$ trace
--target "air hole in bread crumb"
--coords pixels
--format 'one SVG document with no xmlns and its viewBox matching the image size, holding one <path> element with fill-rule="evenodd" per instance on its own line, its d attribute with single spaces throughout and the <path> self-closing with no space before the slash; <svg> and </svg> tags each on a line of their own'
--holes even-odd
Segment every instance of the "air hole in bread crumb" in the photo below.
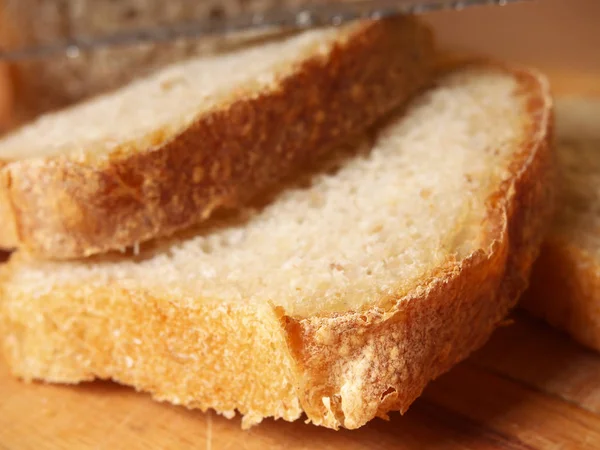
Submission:
<svg viewBox="0 0 600 450">
<path fill-rule="evenodd" d="M 377 224 L 373 226 L 372 226 L 369 232 L 371 235 L 375 235 L 382 231 L 383 229 L 383 225 L 381 224 Z"/>
<path fill-rule="evenodd" d="M 380 399 L 382 400 L 386 397 L 396 392 L 397 392 L 395 388 L 391 387 L 390 386 L 387 390 L 382 393 Z"/>
<path fill-rule="evenodd" d="M 201 243 L 201 249 L 203 253 L 207 254 L 211 254 L 213 251 L 213 246 L 207 241 L 205 241 Z"/>
</svg>

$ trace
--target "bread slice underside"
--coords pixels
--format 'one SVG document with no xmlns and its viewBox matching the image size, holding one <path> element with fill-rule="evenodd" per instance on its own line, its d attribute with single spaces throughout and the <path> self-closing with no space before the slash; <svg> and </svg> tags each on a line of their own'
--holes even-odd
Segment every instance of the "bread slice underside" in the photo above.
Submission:
<svg viewBox="0 0 600 450">
<path fill-rule="evenodd" d="M 321 157 L 349 134 L 359 132 L 404 101 L 430 79 L 433 47 L 430 31 L 408 16 L 389 20 L 361 22 L 342 27 L 309 31 L 286 39 L 267 42 L 212 57 L 200 58 L 171 66 L 154 75 L 80 105 L 45 116 L 0 140 L 0 160 L 5 161 L 0 173 L 0 246 L 25 248 L 43 258 L 56 259 L 80 257 L 129 246 L 183 229 L 208 218 L 216 208 L 238 206 L 290 173 L 294 169 Z"/>
<path fill-rule="evenodd" d="M 18 251 L 4 269 L 0 299 L 5 355 L 15 376 L 70 384 L 97 378 L 112 379 L 150 393 L 157 399 L 204 410 L 210 407 L 230 418 L 239 410 L 245 427 L 270 416 L 294 421 L 304 412 L 312 423 L 332 428 L 356 428 L 392 410 L 405 411 L 428 383 L 482 345 L 524 289 L 551 205 L 551 156 L 547 145 L 552 107 L 545 81 L 534 73 L 484 64 L 472 64 L 446 72 L 432 87 L 374 131 L 337 150 L 327 167 L 261 205 L 166 241 L 141 246 L 137 255 L 106 255 L 80 261 L 44 263 Z"/>
<path fill-rule="evenodd" d="M 551 324 L 567 332 L 581 343 L 600 351 L 600 101 L 581 98 L 559 98 L 557 102 L 556 114 L 557 130 L 557 162 L 560 188 L 558 192 L 556 217 L 548 238 L 544 244 L 539 259 L 534 266 L 531 287 L 523 301 L 523 305 L 534 314 L 545 319 Z"/>
</svg>

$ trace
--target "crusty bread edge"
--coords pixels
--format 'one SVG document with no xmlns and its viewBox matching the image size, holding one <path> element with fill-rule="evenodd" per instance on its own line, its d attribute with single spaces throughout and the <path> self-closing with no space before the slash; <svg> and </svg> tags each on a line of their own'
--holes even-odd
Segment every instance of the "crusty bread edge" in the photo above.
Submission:
<svg viewBox="0 0 600 450">
<path fill-rule="evenodd" d="M 288 332 L 288 342 L 298 362 L 303 383 L 300 399 L 304 411 L 314 423 L 328 427 L 358 428 L 375 416 L 385 417 L 389 410 L 406 411 L 428 383 L 483 345 L 526 287 L 531 267 L 538 253 L 542 238 L 553 209 L 553 158 L 550 145 L 553 125 L 552 102 L 547 81 L 543 76 L 526 70 L 502 67 L 518 78 L 521 94 L 528 95 L 527 112 L 532 123 L 520 152 L 510 168 L 512 176 L 489 201 L 488 212 L 491 248 L 477 252 L 462 262 L 450 262 L 409 297 L 383 299 L 382 304 L 369 310 L 322 317 L 295 318 L 282 316 L 282 320 Z M 446 70 L 469 63 L 463 61 L 443 66 Z"/>
<path fill-rule="evenodd" d="M 244 417 L 242 423 L 244 427 L 258 423 L 265 417 L 282 418 L 289 421 L 298 419 L 302 413 L 297 392 L 297 373 L 279 321 L 268 304 L 255 305 L 243 302 L 227 303 L 206 299 L 190 302 L 185 299 L 142 290 L 129 289 L 108 283 L 104 286 L 66 285 L 54 290 L 27 295 L 6 288 L 12 272 L 20 264 L 18 251 L 0 272 L 2 297 L 0 304 L 0 332 L 4 356 L 12 373 L 24 381 L 41 380 L 45 382 L 73 384 L 96 379 L 110 379 L 151 394 L 154 399 L 205 411 L 210 408 L 227 417 L 233 417 L 238 410 Z"/>
<path fill-rule="evenodd" d="M 346 28 L 324 58 L 320 51 L 307 56 L 295 67 L 288 67 L 273 86 L 261 92 L 252 92 L 200 116 L 191 126 L 172 139 L 165 130 L 157 130 L 150 140 L 155 143 L 152 151 L 133 152 L 128 148 L 116 151 L 108 161 L 96 161 L 91 154 L 76 159 L 64 155 L 10 162 L 0 169 L 0 210 L 8 211 L 0 227 L 0 246 L 7 248 L 22 247 L 41 258 L 58 259 L 75 258 L 122 248 L 156 237 L 169 235 L 203 220 L 216 208 L 237 206 L 297 168 L 315 159 L 350 135 L 363 130 L 384 114 L 404 101 L 429 80 L 433 55 L 433 39 L 430 30 L 410 16 L 380 21 L 367 21 Z"/>
<path fill-rule="evenodd" d="M 545 320 L 551 325 L 568 333 L 578 342 L 596 351 L 600 351 L 600 263 L 584 250 L 570 243 L 560 236 L 552 235 L 544 242 L 539 259 L 534 266 L 530 288 L 523 297 L 521 305 L 532 314 Z"/>
</svg>

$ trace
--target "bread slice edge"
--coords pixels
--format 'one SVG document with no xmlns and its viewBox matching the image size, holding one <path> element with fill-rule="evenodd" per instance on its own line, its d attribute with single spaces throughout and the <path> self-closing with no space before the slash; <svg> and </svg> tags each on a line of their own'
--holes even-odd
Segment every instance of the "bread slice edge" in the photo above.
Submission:
<svg viewBox="0 0 600 450">
<path fill-rule="evenodd" d="M 0 246 L 7 248 L 21 247 L 41 258 L 70 259 L 125 248 L 156 237 L 167 236 L 204 220 L 218 207 L 235 207 L 245 203 L 251 196 L 279 181 L 297 167 L 316 159 L 351 135 L 363 130 L 424 86 L 431 78 L 433 55 L 433 40 L 430 30 L 413 18 L 402 17 L 394 19 L 364 22 L 346 28 L 324 57 L 320 52 L 306 57 L 270 89 L 233 100 L 202 116 L 184 131 L 166 141 L 162 130 L 156 130 L 152 139 L 159 143 L 151 152 L 146 149 L 136 152 L 126 148 L 112 156 L 109 161 L 97 162 L 92 156 L 74 159 L 64 155 L 9 162 L 0 169 L 0 207 L 4 219 L 0 229 Z"/>
<path fill-rule="evenodd" d="M 515 94 L 527 96 L 527 110 L 532 123 L 517 159 L 512 163 L 510 180 L 490 197 L 488 217 L 491 222 L 491 248 L 473 254 L 460 263 L 450 262 L 431 280 L 420 286 L 411 297 L 400 299 L 386 299 L 389 310 L 374 309 L 329 317 L 285 318 L 288 341 L 303 374 L 305 396 L 300 400 L 303 408 L 314 423 L 330 427 L 358 428 L 375 416 L 387 418 L 387 412 L 397 410 L 404 412 L 421 393 L 427 383 L 448 370 L 486 342 L 492 332 L 505 317 L 527 286 L 532 265 L 536 258 L 554 206 L 554 172 L 551 145 L 553 125 L 552 101 L 547 80 L 534 71 L 478 61 L 463 60 L 447 64 L 444 71 L 475 64 L 509 71 L 518 79 L 520 92 Z M 352 380 L 347 374 L 362 374 Z"/>
</svg>

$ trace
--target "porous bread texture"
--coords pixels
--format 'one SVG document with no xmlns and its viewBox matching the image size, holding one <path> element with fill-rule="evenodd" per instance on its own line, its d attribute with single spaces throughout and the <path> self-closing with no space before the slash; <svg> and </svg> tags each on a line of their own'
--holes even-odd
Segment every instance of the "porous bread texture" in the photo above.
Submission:
<svg viewBox="0 0 600 450">
<path fill-rule="evenodd" d="M 179 64 L 109 94 L 45 117 L 0 140 L 0 157 L 10 161 L 0 171 L 0 208 L 4 215 L 0 230 L 0 245 L 7 247 L 21 246 L 40 257 L 58 259 L 79 257 L 121 248 L 181 230 L 208 218 L 216 208 L 238 206 L 305 164 L 321 157 L 352 133 L 360 132 L 427 83 L 432 72 L 433 48 L 431 32 L 410 16 L 387 20 L 362 22 L 339 28 L 310 31 L 288 39 Z"/>
<path fill-rule="evenodd" d="M 354 152 L 341 148 L 327 171 L 284 191 L 262 207 L 223 220 L 186 236 L 142 247 L 138 255 L 107 255 L 76 262 L 43 262 L 17 251 L 4 271 L 0 295 L 5 355 L 13 372 L 21 378 L 73 383 L 100 378 L 109 378 L 151 393 L 155 398 L 195 408 L 212 408 L 229 417 L 239 410 L 247 427 L 267 416 L 295 420 L 304 412 L 315 425 L 356 428 L 395 409 L 404 412 L 427 384 L 484 343 L 525 286 L 549 214 L 551 193 L 551 157 L 548 147 L 551 107 L 546 81 L 537 74 L 485 64 L 473 64 L 452 70 L 371 136 L 354 139 Z"/>
<path fill-rule="evenodd" d="M 293 7 L 318 2 L 318 0 L 208 0 L 199 1 L 179 0 L 77 0 L 0 0 L 0 47 L 15 48 L 47 44 L 76 37 L 102 36 L 116 32 L 167 25 L 199 19 L 217 18 L 265 10 L 276 7 Z M 181 39 L 171 42 L 96 49 L 92 52 L 84 52 L 74 57 L 56 55 L 15 64 L 18 98 L 16 113 L 19 121 L 27 121 L 42 113 L 68 105 L 94 95 L 119 87 L 133 79 L 175 62 L 198 55 L 211 54 L 232 40 L 210 37 L 201 39 Z"/>
<path fill-rule="evenodd" d="M 557 164 L 560 176 L 560 186 L 557 204 L 557 211 L 550 234 L 543 246 L 540 257 L 534 268 L 531 289 L 524 298 L 523 305 L 534 314 L 545 319 L 551 324 L 566 331 L 582 344 L 600 351 L 600 100 L 570 97 L 557 99 Z"/>
</svg>

